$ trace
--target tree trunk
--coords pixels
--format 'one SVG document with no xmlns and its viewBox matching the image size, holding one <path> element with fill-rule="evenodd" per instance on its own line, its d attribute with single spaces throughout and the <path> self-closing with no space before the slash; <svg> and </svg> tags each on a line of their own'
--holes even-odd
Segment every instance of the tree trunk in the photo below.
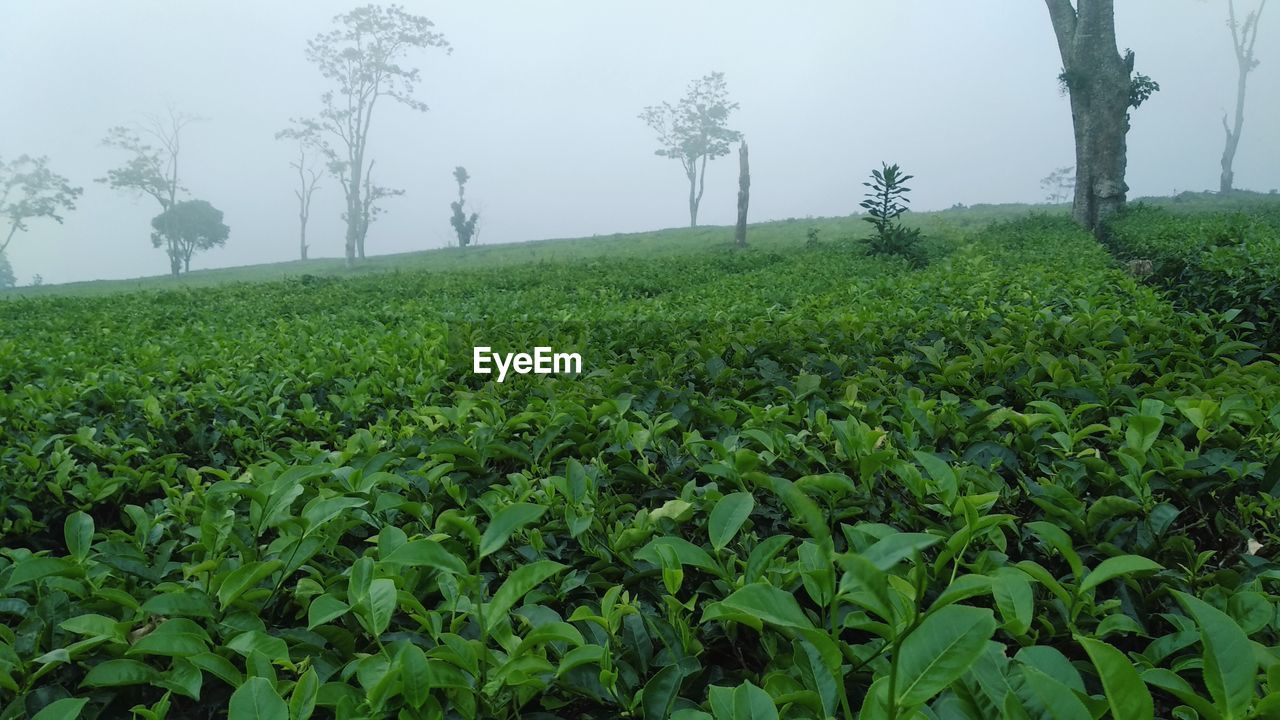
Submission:
<svg viewBox="0 0 1280 720">
<path fill-rule="evenodd" d="M 1076 181 L 1073 216 L 1078 223 L 1096 234 L 1100 232 L 1103 222 L 1124 207 L 1126 200 L 1127 139 L 1133 55 L 1121 56 L 1117 48 L 1114 23 L 1114 0 L 1077 0 L 1078 10 L 1067 0 L 1046 0 L 1058 40 L 1064 71 L 1063 78 L 1070 96 L 1076 151 Z"/>
<path fill-rule="evenodd" d="M 737 224 L 735 234 L 735 243 L 738 248 L 746 247 L 747 225 L 747 218 L 749 202 L 750 176 L 748 156 L 748 147 L 744 138 L 740 146 L 740 174 L 737 209 L 738 207 Z"/>
<path fill-rule="evenodd" d="M 308 246 L 306 242 L 306 228 L 308 217 L 304 214 L 300 216 L 300 259 L 305 262 L 308 258 L 307 257 Z"/>
<path fill-rule="evenodd" d="M 695 192 L 696 184 L 696 178 L 690 175 L 690 184 L 688 201 L 690 218 L 690 228 L 697 228 L 697 223 L 698 207 L 699 203 Z"/>
</svg>

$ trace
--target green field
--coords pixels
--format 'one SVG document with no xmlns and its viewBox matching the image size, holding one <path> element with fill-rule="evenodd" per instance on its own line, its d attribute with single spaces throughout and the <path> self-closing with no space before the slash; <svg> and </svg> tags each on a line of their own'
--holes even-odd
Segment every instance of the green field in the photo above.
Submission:
<svg viewBox="0 0 1280 720">
<path fill-rule="evenodd" d="M 1244 268 L 1275 245 L 1275 202 L 1255 198 L 1235 208 L 1200 200 L 1132 213 L 1104 247 L 1058 212 L 982 207 L 916 216 L 928 238 L 926 267 L 865 253 L 860 219 L 797 220 L 754 226 L 749 249 L 735 250 L 724 227 L 378 257 L 354 274 L 329 260 L 19 291 L 0 310 L 0 719 L 42 716 L 206 718 L 779 718 L 1274 718 L 1280 703 L 1280 359 L 1262 322 L 1240 316 L 1236 295 L 1187 295 L 1166 273 L 1136 279 L 1123 260 L 1159 258 L 1136 218 L 1163 213 L 1150 227 L 1215 226 L 1245 213 L 1253 230 L 1226 264 Z M 580 375 L 514 376 L 500 384 L 470 369 L 476 345 L 510 353 L 546 346 L 583 355 Z"/>
</svg>

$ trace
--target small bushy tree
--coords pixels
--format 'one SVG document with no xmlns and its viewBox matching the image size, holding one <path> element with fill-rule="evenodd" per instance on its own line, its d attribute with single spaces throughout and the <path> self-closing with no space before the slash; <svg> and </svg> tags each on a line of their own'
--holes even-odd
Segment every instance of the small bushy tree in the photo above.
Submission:
<svg viewBox="0 0 1280 720">
<path fill-rule="evenodd" d="M 908 210 L 910 188 L 905 185 L 915 176 L 904 173 L 897 164 L 882 163 L 881 170 L 872 170 L 872 181 L 862 183 L 870 189 L 860 206 L 868 213 L 864 219 L 875 227 L 876 233 L 872 236 L 869 249 L 872 254 L 898 255 L 905 258 L 914 266 L 922 265 L 925 259 L 919 248 L 920 230 L 905 227 L 898 219 Z"/>
<path fill-rule="evenodd" d="M 459 247 L 465 248 L 471 244 L 475 238 L 479 213 L 473 212 L 468 216 L 465 211 L 465 185 L 469 178 L 469 174 L 463 166 L 457 166 L 453 174 L 458 186 L 458 200 L 451 203 L 452 214 L 451 222 L 458 239 Z"/>
<path fill-rule="evenodd" d="M 223 223 L 223 213 L 204 200 L 179 201 L 164 212 L 152 219 L 151 223 L 154 230 L 151 237 L 154 247 L 164 247 L 170 260 L 172 274 L 176 278 L 181 271 L 189 272 L 190 261 L 195 252 L 224 245 L 229 235 L 229 227 Z"/>
</svg>

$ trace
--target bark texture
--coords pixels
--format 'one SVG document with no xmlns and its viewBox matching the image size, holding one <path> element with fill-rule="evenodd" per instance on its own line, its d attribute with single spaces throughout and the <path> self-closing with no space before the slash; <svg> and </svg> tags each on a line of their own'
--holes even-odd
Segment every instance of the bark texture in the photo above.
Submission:
<svg viewBox="0 0 1280 720">
<path fill-rule="evenodd" d="M 750 176 L 748 152 L 748 147 L 745 140 L 741 143 L 739 152 L 740 168 L 739 186 L 737 208 L 738 212 L 735 234 L 735 243 L 737 247 L 746 247 L 747 229 L 747 222 L 750 188 Z"/>
<path fill-rule="evenodd" d="M 1068 0 L 1046 0 L 1056 35 L 1063 65 L 1063 81 L 1069 93 L 1072 112 L 1076 155 L 1076 183 L 1073 212 L 1076 221 L 1096 234 L 1105 220 L 1124 207 L 1128 188 L 1125 179 L 1127 164 L 1127 142 L 1134 56 L 1132 52 L 1122 56 L 1117 47 L 1114 18 L 1114 0 L 1078 0 L 1075 6 Z"/>
</svg>

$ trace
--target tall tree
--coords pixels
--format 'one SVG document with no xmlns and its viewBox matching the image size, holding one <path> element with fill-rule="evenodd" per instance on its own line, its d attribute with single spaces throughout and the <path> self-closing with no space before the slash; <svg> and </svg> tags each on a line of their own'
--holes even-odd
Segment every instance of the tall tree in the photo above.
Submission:
<svg viewBox="0 0 1280 720">
<path fill-rule="evenodd" d="M 1248 76 L 1259 64 L 1254 52 L 1258 32 L 1259 20 L 1268 0 L 1261 0 L 1257 9 L 1248 13 L 1243 24 L 1238 23 L 1234 0 L 1228 0 L 1229 24 L 1238 67 L 1236 107 L 1233 124 L 1228 125 L 1228 115 L 1224 114 L 1222 123 L 1226 134 L 1225 146 L 1221 160 L 1220 192 L 1227 193 L 1234 189 L 1234 160 L 1238 148 L 1243 127 Z"/>
<path fill-rule="evenodd" d="M 1130 127 L 1129 110 L 1140 105 L 1160 88 L 1147 76 L 1134 73 L 1134 54 L 1131 50 L 1121 55 L 1117 45 L 1112 0 L 1053 0 L 1045 0 L 1055 32 L 1063 65 L 1060 81 L 1070 96 L 1076 153 L 1076 179 L 1073 215 L 1077 222 L 1096 233 L 1105 219 L 1122 208 L 1126 202 L 1127 134 Z"/>
<path fill-rule="evenodd" d="M 189 272 L 191 259 L 195 252 L 224 245 L 229 235 L 229 228 L 223 222 L 223 213 L 204 200 L 178 201 L 152 220 L 152 242 L 155 247 L 165 247 L 170 260 L 172 273 L 177 278 L 180 270 Z"/>
<path fill-rule="evenodd" d="M 375 220 L 385 211 L 377 202 L 388 197 L 402 196 L 405 190 L 390 188 L 374 184 L 372 180 L 374 162 L 371 161 L 364 175 L 363 184 L 356 224 L 356 245 L 357 257 L 362 261 L 365 257 L 365 243 L 370 225 Z M 345 212 L 342 220 L 348 221 Z"/>
<path fill-rule="evenodd" d="M 47 158 L 23 155 L 7 163 L 0 157 L 0 218 L 9 226 L 0 243 L 0 258 L 4 253 L 18 232 L 26 232 L 30 221 L 46 218 L 62 224 L 63 214 L 74 209 L 76 200 L 83 192 L 82 188 L 72 186 L 68 179 L 50 170 Z"/>
<path fill-rule="evenodd" d="M 451 203 L 451 224 L 455 231 L 460 248 L 465 248 L 472 244 L 475 237 L 479 218 L 479 213 L 473 212 L 468 216 L 465 211 L 465 185 L 471 177 L 463 166 L 456 166 L 453 175 L 458 186 L 458 200 Z"/>
<path fill-rule="evenodd" d="M 298 160 L 289 165 L 297 171 L 299 183 L 298 187 L 294 191 L 299 203 L 300 237 L 300 259 L 304 261 L 308 259 L 308 247 L 306 234 L 313 194 L 318 187 L 321 173 L 315 166 L 307 151 L 306 143 L 299 143 L 299 153 Z"/>
<path fill-rule="evenodd" d="M 13 288 L 16 284 L 16 279 L 13 273 L 12 268 L 5 254 L 0 251 L 0 289 Z"/>
<path fill-rule="evenodd" d="M 428 106 L 413 97 L 421 74 L 419 69 L 405 64 L 413 51 L 439 47 L 449 52 L 449 45 L 428 18 L 409 13 L 399 6 L 370 4 L 334 17 L 337 27 L 310 40 L 305 56 L 318 67 L 322 76 L 337 86 L 321 96 L 321 110 L 315 118 L 295 119 L 292 126 L 277 135 L 304 140 L 324 154 L 332 174 L 339 180 L 345 194 L 346 258 L 349 268 L 362 253 L 372 207 L 365 191 L 375 188 L 367 179 L 372 161 L 367 148 L 373 113 L 382 97 L 424 113 Z M 398 193 L 382 189 L 385 195 Z"/>
<path fill-rule="evenodd" d="M 182 135 L 186 127 L 201 118 L 181 112 L 171 104 L 165 116 L 149 115 L 135 127 L 117 126 L 109 129 L 103 144 L 128 153 L 128 160 L 122 165 L 108 171 L 107 176 L 96 180 L 113 188 L 150 197 L 157 201 L 164 217 L 165 212 L 176 204 L 179 194 L 187 190 L 180 184 L 180 164 L 182 149 Z M 181 258 L 181 248 L 171 244 L 166 250 L 171 262 L 171 272 L 176 278 L 180 267 L 175 258 Z M 162 233 L 168 243 L 174 233 Z"/>
<path fill-rule="evenodd" d="M 748 148 L 745 138 L 741 143 L 739 152 L 740 168 L 738 199 L 737 207 L 738 211 L 735 233 L 735 244 L 739 247 L 746 247 L 747 223 L 749 200 L 750 178 Z"/>
<path fill-rule="evenodd" d="M 714 72 L 691 82 L 684 97 L 674 105 L 668 102 L 646 107 L 639 117 L 655 132 L 660 146 L 655 155 L 680 161 L 689 183 L 688 200 L 691 227 L 697 227 L 697 217 L 705 186 L 707 162 L 728 154 L 732 144 L 740 139 L 740 133 L 727 127 L 731 112 L 739 108 L 738 104 L 729 100 L 724 73 Z"/>
</svg>

